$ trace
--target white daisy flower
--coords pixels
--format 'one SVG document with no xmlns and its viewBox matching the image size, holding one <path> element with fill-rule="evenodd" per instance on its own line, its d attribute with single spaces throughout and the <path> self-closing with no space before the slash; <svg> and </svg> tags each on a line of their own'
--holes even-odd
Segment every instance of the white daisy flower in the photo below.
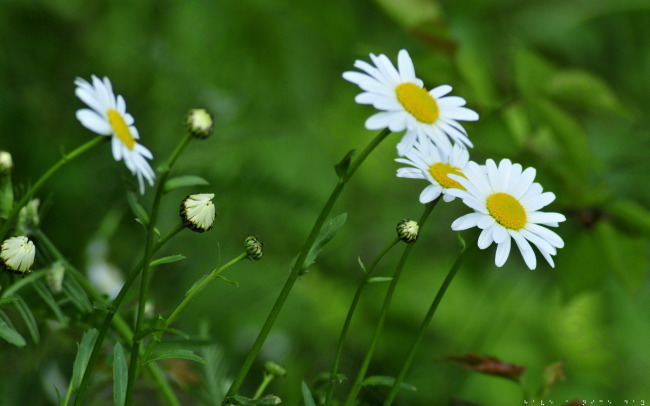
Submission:
<svg viewBox="0 0 650 406">
<path fill-rule="evenodd" d="M 565 246 L 562 238 L 545 226 L 557 227 L 559 222 L 565 221 L 565 216 L 559 213 L 538 211 L 555 200 L 555 195 L 550 192 L 543 193 L 543 187 L 538 183 L 533 183 L 536 173 L 534 167 L 523 170 L 521 165 L 512 163 L 507 159 L 503 159 L 498 166 L 490 158 L 484 167 L 470 161 L 464 171 L 465 176 L 449 175 L 464 187 L 464 189 L 449 189 L 448 193 L 462 199 L 464 203 L 475 211 L 460 217 L 453 222 L 451 228 L 456 231 L 463 230 L 476 226 L 483 230 L 478 239 L 478 248 L 485 249 L 495 241 L 497 245 L 495 260 L 496 266 L 501 267 L 508 258 L 511 246 L 511 237 L 515 241 L 529 269 L 535 269 L 537 260 L 530 243 L 534 244 L 550 265 L 554 267 L 552 256 L 556 254 L 556 249 Z"/>
<path fill-rule="evenodd" d="M 204 193 L 187 196 L 181 204 L 180 214 L 184 225 L 190 229 L 197 232 L 203 232 L 211 230 L 214 224 L 216 213 L 214 203 L 210 200 L 214 198 L 214 194 L 210 193 Z"/>
<path fill-rule="evenodd" d="M 473 145 L 459 121 L 478 121 L 478 114 L 464 106 L 466 100 L 457 96 L 447 96 L 452 89 L 450 85 L 442 85 L 428 91 L 423 86 L 423 81 L 416 77 L 412 60 L 406 50 L 401 50 L 398 55 L 398 68 L 396 69 L 387 56 L 370 54 L 374 66 L 358 59 L 353 66 L 365 72 L 348 71 L 343 74 L 343 78 L 357 85 L 364 91 L 355 97 L 355 101 L 360 104 L 369 104 L 381 111 L 368 118 L 365 125 L 368 130 L 376 130 L 387 128 L 393 132 L 407 131 L 398 145 L 398 153 L 403 157 L 416 142 L 429 138 L 439 145 L 451 146 L 450 140 L 462 143 L 469 147 Z"/>
<path fill-rule="evenodd" d="M 75 94 L 91 108 L 80 109 L 76 113 L 76 117 L 84 127 L 100 135 L 111 136 L 113 158 L 117 161 L 124 160 L 125 164 L 132 174 L 136 175 L 138 180 L 140 193 L 144 194 L 144 179 L 148 180 L 149 186 L 154 184 L 155 174 L 146 159 L 152 160 L 153 156 L 149 149 L 138 143 L 139 133 L 134 125 L 134 118 L 126 112 L 126 105 L 122 95 L 114 95 L 110 80 L 106 77 L 101 80 L 93 74 L 91 84 L 80 77 L 75 80 L 76 87 Z"/>
<path fill-rule="evenodd" d="M 30 241 L 26 236 L 19 236 L 6 239 L 1 245 L 0 254 L 0 265 L 10 272 L 24 275 L 31 272 L 31 268 L 34 262 L 35 254 L 35 247 L 32 241 Z"/>
<path fill-rule="evenodd" d="M 430 139 L 425 139 L 422 143 L 417 142 L 413 148 L 406 154 L 405 158 L 397 158 L 396 161 L 412 166 L 397 169 L 397 176 L 406 178 L 425 179 L 431 183 L 420 193 L 419 201 L 424 204 L 434 200 L 443 194 L 443 200 L 449 202 L 455 199 L 454 195 L 448 194 L 447 190 L 452 188 L 463 189 L 462 185 L 447 175 L 453 174 L 463 176 L 463 171 L 469 160 L 469 154 L 466 148 L 459 144 L 455 144 L 453 148 L 449 149 L 443 146 L 436 146 Z"/>
</svg>

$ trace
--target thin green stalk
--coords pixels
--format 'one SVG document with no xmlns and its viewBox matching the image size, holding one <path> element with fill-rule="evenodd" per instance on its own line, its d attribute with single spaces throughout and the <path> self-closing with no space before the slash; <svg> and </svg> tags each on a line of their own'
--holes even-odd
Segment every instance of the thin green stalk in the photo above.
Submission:
<svg viewBox="0 0 650 406">
<path fill-rule="evenodd" d="M 148 295 L 149 280 L 150 272 L 150 262 L 153 254 L 152 250 L 155 233 L 154 231 L 165 184 L 173 165 L 182 151 L 192 138 L 188 133 L 181 141 L 167 161 L 160 170 L 159 178 L 147 228 L 140 286 L 140 292 L 131 353 L 131 361 L 128 373 L 128 377 L 125 402 L 126 406 L 130 406 L 132 403 L 135 384 L 139 368 L 140 345 L 143 338 L 141 334 L 143 327 L 145 315 L 145 306 Z"/>
<path fill-rule="evenodd" d="M 130 288 L 139 275 L 144 262 L 140 261 L 129 273 L 127 279 L 111 306 L 109 306 L 108 311 L 100 328 L 98 336 L 95 342 L 86 368 L 79 388 L 75 403 L 77 406 L 82 405 L 83 397 L 90 378 L 91 373 L 99 355 L 100 350 L 111 323 L 115 316 L 120 318 L 117 312 Z M 173 237 L 185 227 L 179 223 L 176 227 L 164 236 L 155 246 L 153 252 L 154 254 L 168 242 Z M 175 403 L 168 400 L 168 404 L 177 404 L 178 402 Z M 78 279 L 87 280 L 82 277 Z"/>
<path fill-rule="evenodd" d="M 80 271 L 70 264 L 48 237 L 40 229 L 35 232 L 38 242 L 59 261 L 65 264 L 66 269 L 82 286 L 91 296 L 94 300 L 103 302 L 104 298 L 82 274 Z M 180 404 L 160 369 L 155 363 L 147 364 L 147 369 L 169 405 L 180 405 Z M 132 340 L 133 334 L 127 324 L 120 315 L 116 315 L 112 320 L 115 328 L 124 341 L 128 341 Z M 68 405 L 72 391 L 69 386 L 63 405 Z M 171 238 L 171 235 L 167 235 Z"/>
<path fill-rule="evenodd" d="M 163 330 L 169 327 L 187 305 L 199 293 L 212 281 L 218 277 L 221 273 L 230 267 L 246 258 L 248 253 L 244 252 L 227 263 L 215 269 L 208 275 L 199 281 L 197 284 L 193 285 L 187 293 L 183 300 L 166 320 L 164 325 Z"/>
<path fill-rule="evenodd" d="M 4 239 L 9 228 L 15 219 L 22 207 L 27 203 L 49 178 L 63 166 L 75 158 L 98 145 L 103 141 L 110 139 L 109 137 L 104 137 L 98 136 L 83 144 L 72 151 L 66 154 L 56 163 L 45 172 L 27 191 L 20 201 L 14 205 L 8 217 L 0 229 L 0 241 Z"/>
<path fill-rule="evenodd" d="M 325 405 L 329 406 L 333 398 L 335 377 L 338 373 L 339 366 L 343 348 L 352 319 L 354 313 L 359 300 L 363 291 L 367 285 L 373 271 L 382 258 L 401 240 L 397 236 L 377 255 L 368 269 L 364 270 L 365 272 L 363 279 L 360 282 L 355 293 L 353 300 L 349 308 L 343 327 L 340 334 L 334 361 L 330 375 L 329 389 L 326 398 Z"/>
<path fill-rule="evenodd" d="M 270 383 L 274 380 L 275 376 L 276 375 L 265 373 L 263 377 L 263 380 L 258 388 L 255 393 L 252 399 L 255 400 L 260 398 Z"/>
<path fill-rule="evenodd" d="M 384 130 L 377 135 L 350 165 L 344 175 L 339 177 L 339 180 L 316 220 L 294 264 L 289 276 L 258 335 L 256 340 L 235 377 L 225 397 L 223 404 L 230 398 L 236 395 L 239 389 L 258 354 L 279 314 L 290 292 L 302 269 L 304 262 L 331 210 L 348 181 L 373 150 L 390 134 L 390 130 Z"/>
<path fill-rule="evenodd" d="M 406 357 L 401 369 L 392 386 L 390 391 L 382 406 L 390 406 L 398 392 L 408 370 L 423 339 L 425 333 L 443 297 L 461 265 L 464 259 L 469 247 L 463 246 L 456 260 L 450 269 L 438 291 L 426 315 L 421 324 L 414 341 Z"/>
<path fill-rule="evenodd" d="M 380 335 L 391 303 L 394 292 L 405 264 L 409 256 L 414 244 L 408 244 L 405 249 L 395 270 L 389 287 L 386 294 L 380 315 L 370 344 L 358 373 L 345 403 L 345 406 L 352 406 L 360 390 Z M 427 204 L 421 217 L 418 221 L 419 228 L 421 228 L 440 199 L 440 197 L 432 202 Z"/>
</svg>

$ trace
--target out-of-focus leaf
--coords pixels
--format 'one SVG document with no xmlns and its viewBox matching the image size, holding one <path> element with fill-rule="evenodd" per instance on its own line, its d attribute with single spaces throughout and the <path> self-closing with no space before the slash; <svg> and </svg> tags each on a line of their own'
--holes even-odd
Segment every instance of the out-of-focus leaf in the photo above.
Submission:
<svg viewBox="0 0 650 406">
<path fill-rule="evenodd" d="M 74 363 L 72 380 L 71 385 L 73 390 L 78 389 L 86 369 L 98 332 L 96 329 L 92 329 L 85 332 L 83 336 L 81 342 L 78 346 L 78 351 Z"/>
<path fill-rule="evenodd" d="M 347 212 L 331 218 L 322 228 L 305 260 L 300 274 L 302 275 L 306 272 L 307 268 L 313 264 L 324 246 L 330 241 L 345 223 L 347 218 Z"/>
<path fill-rule="evenodd" d="M 137 199 L 138 199 L 136 194 L 132 192 L 127 192 L 127 200 L 132 211 L 136 217 L 136 221 L 137 221 L 145 226 L 149 223 L 149 217 L 145 209 L 140 204 Z"/>
<path fill-rule="evenodd" d="M 457 65 L 464 79 L 470 84 L 471 88 L 474 92 L 469 108 L 473 108 L 477 103 L 482 106 L 493 107 L 499 104 L 497 95 L 498 93 L 495 87 L 494 75 L 491 69 L 489 54 L 490 51 L 476 41 L 466 41 L 457 51 Z"/>
<path fill-rule="evenodd" d="M 524 104 L 519 102 L 511 104 L 504 108 L 502 115 L 505 124 L 518 147 L 522 147 L 530 136 L 532 132 L 529 115 Z"/>
<path fill-rule="evenodd" d="M 368 279 L 368 284 L 375 283 L 388 282 L 393 280 L 393 278 L 391 277 L 373 277 Z"/>
<path fill-rule="evenodd" d="M 29 307 L 20 296 L 16 295 L 17 300 L 15 303 L 16 308 L 24 321 L 32 339 L 35 343 L 39 343 L 40 339 L 39 330 L 35 319 Z"/>
<path fill-rule="evenodd" d="M 640 232 L 646 235 L 650 235 L 650 210 L 633 201 L 620 199 L 607 204 L 605 208 L 606 212 L 619 221 L 628 229 Z"/>
<path fill-rule="evenodd" d="M 621 283 L 629 293 L 636 293 L 643 286 L 643 282 L 646 277 L 646 273 L 650 263 L 650 255 L 647 251 L 647 241 L 639 238 L 633 238 L 628 236 L 616 229 L 613 225 L 606 221 L 602 221 L 598 223 L 596 228 L 600 243 L 600 246 L 606 257 L 609 265 Z"/>
<path fill-rule="evenodd" d="M 170 349 L 172 350 L 160 351 L 152 351 L 142 362 L 143 366 L 151 362 L 164 359 L 177 358 L 185 359 L 201 363 L 205 363 L 202 357 L 201 357 L 190 350 L 182 349 Z"/>
<path fill-rule="evenodd" d="M 92 311 L 92 305 L 88 297 L 83 289 L 74 278 L 66 278 L 63 283 L 63 292 L 80 311 L 84 313 L 88 313 Z"/>
<path fill-rule="evenodd" d="M 150 267 L 154 267 L 159 265 L 171 263 L 176 262 L 182 260 L 186 258 L 184 255 L 178 254 L 177 255 L 173 255 L 160 258 L 159 258 L 155 260 L 150 263 Z"/>
<path fill-rule="evenodd" d="M 556 268 L 562 272 L 556 272 L 560 282 L 560 287 L 565 301 L 569 300 L 585 290 L 595 289 L 599 289 L 602 285 L 605 279 L 608 268 L 607 261 L 602 250 L 593 248 L 599 245 L 598 239 L 592 229 L 580 229 L 579 231 L 567 236 L 563 235 L 566 247 L 559 250 L 556 259 Z"/>
<path fill-rule="evenodd" d="M 340 162 L 335 165 L 335 169 L 337 176 L 341 179 L 345 178 L 347 174 L 352 159 L 356 152 L 357 151 L 353 149 L 348 152 Z"/>
<path fill-rule="evenodd" d="M 514 66 L 515 82 L 519 92 L 528 97 L 533 97 L 545 90 L 548 82 L 553 77 L 557 70 L 555 67 L 535 52 L 522 45 L 515 48 L 514 55 Z"/>
<path fill-rule="evenodd" d="M 612 112 L 621 113 L 626 111 L 615 94 L 605 82 L 600 78 L 586 71 L 578 70 L 561 70 L 554 75 L 546 85 L 545 93 L 551 98 L 556 101 L 573 105 L 580 108 L 595 109 Z"/>
<path fill-rule="evenodd" d="M 181 176 L 172 178 L 167 181 L 164 186 L 164 192 L 166 193 L 174 189 L 183 187 L 202 186 L 209 185 L 209 182 L 205 179 L 199 176 L 187 175 L 189 176 Z"/>
<path fill-rule="evenodd" d="M 68 322 L 67 318 L 47 287 L 39 281 L 38 281 L 33 284 L 34 288 L 38 294 L 52 311 L 56 317 L 59 322 L 66 326 L 67 326 Z"/>
<path fill-rule="evenodd" d="M 364 386 L 385 386 L 392 387 L 395 382 L 395 378 L 387 376 L 372 376 L 365 379 L 362 384 Z M 417 391 L 416 387 L 410 384 L 402 382 L 400 385 L 400 388 L 412 391 Z"/>
<path fill-rule="evenodd" d="M 377 3 L 383 8 L 387 15 L 394 19 L 397 23 L 406 28 L 411 28 L 437 21 L 440 17 L 440 7 L 438 3 L 433 1 L 427 0 L 377 0 Z"/>
<path fill-rule="evenodd" d="M 316 406 L 316 404 L 314 400 L 310 390 L 307 384 L 303 381 L 301 384 L 302 393 L 305 406 Z"/>
<path fill-rule="evenodd" d="M 126 392 L 128 377 L 128 370 L 125 355 L 121 344 L 117 342 L 114 347 L 113 368 L 113 385 L 114 406 L 120 406 L 124 405 L 126 398 Z"/>
<path fill-rule="evenodd" d="M 231 398 L 228 398 L 226 404 L 230 405 L 243 406 L 272 406 L 281 404 L 281 399 L 274 395 L 268 395 L 258 399 L 252 399 L 237 395 Z"/>
<path fill-rule="evenodd" d="M 12 327 L 7 324 L 4 320 L 0 319 L 0 338 L 6 341 L 11 344 L 21 347 L 25 346 L 26 342 L 24 338 Z"/>
</svg>

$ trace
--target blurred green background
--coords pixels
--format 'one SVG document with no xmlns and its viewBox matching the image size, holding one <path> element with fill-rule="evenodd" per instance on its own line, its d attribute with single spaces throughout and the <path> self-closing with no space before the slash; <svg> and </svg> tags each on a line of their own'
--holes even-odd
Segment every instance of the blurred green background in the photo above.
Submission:
<svg viewBox="0 0 650 406">
<path fill-rule="evenodd" d="M 553 269 L 541 262 L 536 271 L 528 271 L 516 249 L 502 270 L 494 267 L 494 246 L 469 258 L 448 292 L 406 379 L 419 390 L 399 394 L 397 405 L 444 405 L 456 398 L 484 405 L 520 405 L 522 396 L 512 383 L 470 373 L 438 359 L 471 351 L 527 366 L 526 380 L 535 391 L 546 365 L 564 359 L 566 377 L 548 397 L 557 404 L 572 399 L 650 402 L 650 304 L 649 123 L 650 97 L 650 4 L 647 0 L 535 1 L 506 0 L 446 2 L 416 0 L 300 1 L 62 1 L 4 0 L 0 6 L 0 148 L 14 154 L 14 183 L 22 191 L 59 158 L 61 150 L 69 151 L 94 136 L 77 122 L 73 113 L 83 105 L 74 95 L 74 77 L 109 76 L 116 92 L 124 96 L 145 144 L 155 155 L 154 166 L 161 163 L 184 134 L 183 117 L 189 108 L 204 107 L 216 117 L 216 132 L 210 140 L 193 142 L 179 161 L 174 173 L 201 175 L 211 186 L 171 192 L 163 203 L 160 222 L 163 231 L 176 223 L 179 203 L 187 193 L 214 192 L 218 215 L 214 230 L 203 235 L 184 232 L 165 249 L 165 254 L 185 254 L 187 260 L 158 268 L 151 284 L 155 311 L 168 314 L 198 277 L 240 253 L 244 236 L 255 233 L 265 244 L 265 258 L 259 263 L 245 262 L 226 273 L 239 287 L 216 281 L 190 306 L 175 326 L 196 335 L 205 325 L 219 352 L 208 376 L 198 364 L 172 364 L 184 403 L 195 404 L 223 392 L 224 379 L 236 372 L 288 274 L 288 269 L 336 180 L 333 166 L 350 148 L 362 149 L 374 135 L 362 126 L 372 109 L 352 102 L 359 89 L 340 78 L 356 59 L 368 59 L 368 53 L 385 53 L 394 61 L 399 50 L 408 49 L 427 88 L 449 83 L 482 118 L 465 126 L 476 146 L 470 153 L 474 161 L 507 158 L 538 169 L 537 180 L 558 198 L 547 210 L 567 214 L 558 232 L 565 241 Z M 384 142 L 355 176 L 332 213 L 348 212 L 348 222 L 304 278 L 298 281 L 241 393 L 250 396 L 261 379 L 263 361 L 272 360 L 285 365 L 289 373 L 269 388 L 289 405 L 301 404 L 300 381 L 316 388 L 318 375 L 330 369 L 338 334 L 361 273 L 356 257 L 368 262 L 393 238 L 395 225 L 401 218 L 417 218 L 423 210 L 417 199 L 424 183 L 395 177 L 396 135 Z M 126 272 L 140 259 L 143 234 L 126 203 L 124 190 L 134 179 L 103 145 L 65 167 L 38 193 L 46 209 L 41 226 L 71 261 L 83 270 L 87 246 L 103 222 L 116 229 L 108 234 L 110 261 Z M 439 206 L 423 231 L 398 289 L 370 374 L 394 375 L 458 248 L 449 224 L 468 210 L 456 202 Z M 42 327 L 41 342 L 20 348 L 1 342 L 0 403 L 8 405 L 46 404 L 58 371 L 67 380 L 87 315 L 72 316 L 80 326 L 62 331 L 46 327 L 51 315 L 35 295 L 29 298 Z M 363 297 L 343 357 L 342 372 L 353 379 L 368 345 L 387 285 L 374 284 Z M 92 404 L 110 404 L 110 368 L 98 372 Z M 363 404 L 377 405 L 387 391 L 381 386 L 362 391 Z M 398 258 L 400 247 L 384 261 L 379 273 L 387 275 Z M 347 393 L 348 381 L 336 393 Z"/>
</svg>

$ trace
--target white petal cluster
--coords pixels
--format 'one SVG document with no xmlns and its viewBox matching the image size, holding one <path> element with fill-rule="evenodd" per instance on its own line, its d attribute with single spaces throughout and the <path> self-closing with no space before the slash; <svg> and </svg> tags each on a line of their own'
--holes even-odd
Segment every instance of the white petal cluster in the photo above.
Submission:
<svg viewBox="0 0 650 406">
<path fill-rule="evenodd" d="M 213 226 L 216 216 L 215 206 L 211 199 L 214 199 L 214 194 L 208 193 L 196 194 L 188 196 L 181 204 L 181 218 L 186 226 L 196 232 L 202 232 L 210 230 Z"/>
<path fill-rule="evenodd" d="M 26 236 L 19 236 L 6 239 L 1 245 L 0 256 L 0 261 L 2 264 L 8 271 L 22 274 L 29 273 L 34 262 L 35 254 L 35 247 L 32 241 L 30 241 Z"/>
</svg>

